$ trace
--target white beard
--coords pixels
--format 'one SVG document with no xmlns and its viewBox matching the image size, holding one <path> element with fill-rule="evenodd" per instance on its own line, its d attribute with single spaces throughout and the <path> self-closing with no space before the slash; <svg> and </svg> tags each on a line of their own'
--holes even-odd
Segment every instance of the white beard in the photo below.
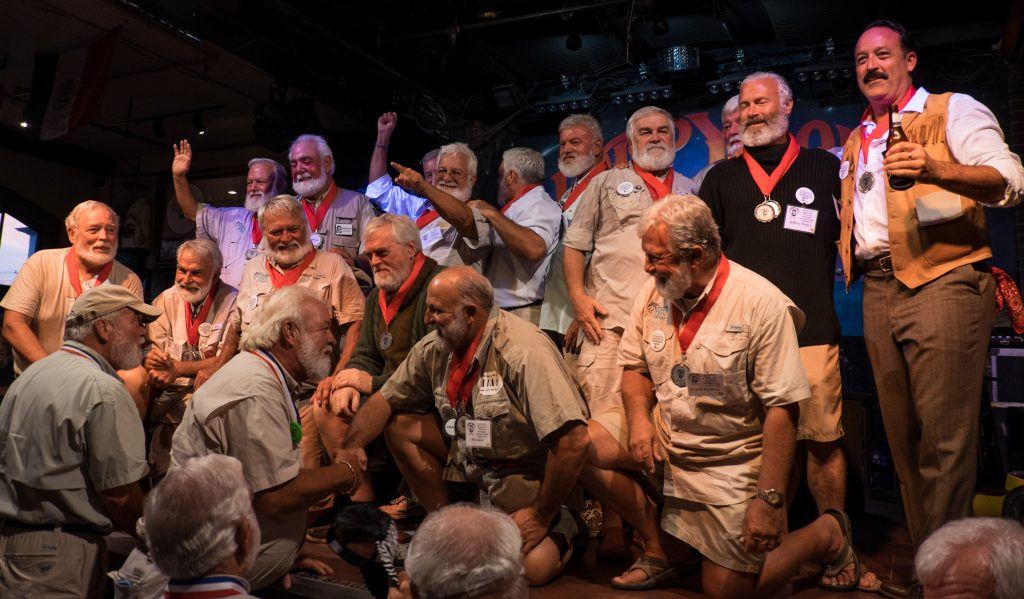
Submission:
<svg viewBox="0 0 1024 599">
<path fill-rule="evenodd" d="M 679 271 L 676 276 L 663 279 L 655 274 L 655 281 L 656 289 L 663 298 L 674 301 L 681 299 L 691 286 L 693 279 L 692 272 L 687 266 L 681 266 Z"/>
<path fill-rule="evenodd" d="M 313 345 L 306 337 L 303 337 L 297 351 L 299 360 L 306 372 L 306 382 L 317 383 L 327 377 L 330 372 L 330 353 L 323 350 L 327 348 L 316 349 Z"/>
<path fill-rule="evenodd" d="M 283 268 L 288 268 L 300 262 L 306 255 L 313 248 L 308 238 L 304 244 L 297 241 L 293 241 L 283 248 L 277 247 L 270 249 L 270 254 L 271 258 L 275 264 Z"/>
<path fill-rule="evenodd" d="M 464 344 L 468 336 L 469 330 L 469 321 L 460 314 L 456 314 L 447 326 L 437 326 L 438 337 L 443 351 L 449 353 L 453 352 L 455 348 Z"/>
<path fill-rule="evenodd" d="M 785 134 L 789 128 L 789 116 L 780 111 L 777 116 L 765 120 L 763 125 L 752 129 L 746 123 L 741 123 L 741 132 L 743 144 L 749 147 L 759 147 L 767 145 Z"/>
<path fill-rule="evenodd" d="M 190 289 L 181 285 L 177 285 L 179 293 L 183 299 L 191 304 L 196 304 L 204 300 L 212 287 L 212 281 L 203 286 Z"/>
<path fill-rule="evenodd" d="M 673 165 L 675 157 L 675 149 L 664 146 L 649 146 L 642 151 L 632 155 L 633 162 L 645 171 L 654 172 L 661 171 L 669 168 Z"/>
<path fill-rule="evenodd" d="M 470 199 L 472 188 L 470 187 L 452 187 L 439 184 L 435 186 L 439 189 L 461 201 L 465 202 Z"/>
<path fill-rule="evenodd" d="M 311 199 L 315 198 L 326 190 L 330 183 L 330 179 L 326 172 L 322 172 L 321 177 L 317 179 L 313 179 L 309 172 L 299 175 L 300 179 L 293 179 L 293 189 L 299 196 Z"/>
<path fill-rule="evenodd" d="M 261 193 L 251 193 L 246 195 L 245 206 L 246 210 L 253 213 L 257 213 L 260 208 L 270 199 L 272 199 Z"/>
<path fill-rule="evenodd" d="M 399 289 L 411 273 L 412 267 L 411 262 L 407 267 L 400 272 L 396 272 L 391 270 L 375 272 L 373 274 L 375 285 L 387 293 L 393 293 Z"/>
<path fill-rule="evenodd" d="M 726 157 L 729 158 L 736 156 L 742 149 L 744 144 L 743 143 L 742 134 L 738 133 L 730 137 L 727 141 Z"/>
<path fill-rule="evenodd" d="M 588 171 L 596 164 L 597 158 L 592 155 L 578 155 L 567 161 L 560 156 L 558 160 L 558 169 L 561 174 L 567 178 L 576 178 Z"/>
<path fill-rule="evenodd" d="M 113 260 L 117 250 L 117 243 L 115 242 L 110 244 L 108 252 L 95 251 L 91 248 L 80 248 L 76 247 L 76 253 L 78 257 L 88 265 L 94 268 L 98 268 L 104 266 Z"/>
<path fill-rule="evenodd" d="M 117 336 L 111 343 L 110 356 L 110 362 L 115 370 L 130 370 L 139 366 L 142 362 L 143 356 L 142 349 L 135 339 L 122 331 L 118 331 Z"/>
</svg>

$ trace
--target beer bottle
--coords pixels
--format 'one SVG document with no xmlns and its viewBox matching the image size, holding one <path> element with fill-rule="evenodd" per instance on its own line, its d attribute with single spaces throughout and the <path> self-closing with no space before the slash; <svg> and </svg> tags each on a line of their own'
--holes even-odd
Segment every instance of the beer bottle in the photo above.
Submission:
<svg viewBox="0 0 1024 599">
<path fill-rule="evenodd" d="M 887 154 L 889 148 L 900 142 L 909 141 L 909 139 L 902 127 L 901 120 L 901 115 L 897 105 L 891 105 L 888 110 L 889 118 L 889 128 L 887 140 Z M 915 181 L 909 178 L 890 175 L 888 179 L 889 186 L 894 190 L 903 191 L 908 189 L 914 185 Z"/>
</svg>

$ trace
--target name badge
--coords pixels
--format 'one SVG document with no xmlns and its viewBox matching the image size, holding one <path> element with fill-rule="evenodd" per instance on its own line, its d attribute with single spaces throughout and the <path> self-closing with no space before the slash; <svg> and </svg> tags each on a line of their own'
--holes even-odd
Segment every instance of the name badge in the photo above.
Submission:
<svg viewBox="0 0 1024 599">
<path fill-rule="evenodd" d="M 338 236 L 352 236 L 354 231 L 354 227 L 352 219 L 338 217 L 336 220 L 334 233 Z"/>
<path fill-rule="evenodd" d="M 818 214 L 818 210 L 796 206 L 788 206 L 786 210 L 786 216 L 783 228 L 799 232 L 814 234 L 816 229 L 816 223 Z"/>
<path fill-rule="evenodd" d="M 724 378 L 722 373 L 702 373 L 690 372 L 687 378 L 687 388 L 690 396 L 703 396 L 719 398 L 723 397 L 723 388 Z"/>
<path fill-rule="evenodd" d="M 474 448 L 489 449 L 492 447 L 491 422 L 487 420 L 480 420 L 470 419 L 466 421 L 465 430 L 465 442 L 467 447 Z"/>
<path fill-rule="evenodd" d="M 480 378 L 478 391 L 479 395 L 488 396 L 493 396 L 497 394 L 503 386 L 503 378 L 495 371 L 487 371 L 482 374 Z"/>
<path fill-rule="evenodd" d="M 430 227 L 420 233 L 421 242 L 424 247 L 429 247 L 441 239 L 443 232 L 439 227 Z"/>
<path fill-rule="evenodd" d="M 663 350 L 666 344 L 666 336 L 664 332 L 660 330 L 656 330 L 651 333 L 649 342 L 651 349 L 656 352 Z"/>
</svg>

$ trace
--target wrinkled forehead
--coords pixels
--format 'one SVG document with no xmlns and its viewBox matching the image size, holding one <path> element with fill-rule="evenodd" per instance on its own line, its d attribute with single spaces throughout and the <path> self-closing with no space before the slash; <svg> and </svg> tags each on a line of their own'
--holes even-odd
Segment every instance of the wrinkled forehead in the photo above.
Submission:
<svg viewBox="0 0 1024 599">
<path fill-rule="evenodd" d="M 468 157 L 461 152 L 448 152 L 439 157 L 437 164 L 438 167 L 443 167 L 449 169 L 455 168 L 465 170 L 468 168 Z"/>
<path fill-rule="evenodd" d="M 103 206 L 94 206 L 78 215 L 76 219 L 76 228 L 81 229 L 86 229 L 95 226 L 112 226 L 116 223 L 116 218 L 113 212 L 109 209 Z"/>
<path fill-rule="evenodd" d="M 740 101 L 750 101 L 761 98 L 777 98 L 779 93 L 778 83 L 770 77 L 764 77 L 747 82 L 742 85 L 740 91 Z"/>
<path fill-rule="evenodd" d="M 248 175 L 248 179 L 259 179 L 268 180 L 273 174 L 273 170 L 267 163 L 259 162 L 254 164 L 249 168 Z"/>
<path fill-rule="evenodd" d="M 321 159 L 316 142 L 306 140 L 296 143 L 291 149 L 289 156 L 290 160 L 296 160 L 308 158 Z"/>
<path fill-rule="evenodd" d="M 567 142 L 574 139 L 579 139 L 583 142 L 586 143 L 594 139 L 594 135 L 590 129 L 581 125 L 576 125 L 572 126 L 566 127 L 559 131 L 559 138 L 561 142 Z"/>
<path fill-rule="evenodd" d="M 878 49 L 883 48 L 893 51 L 901 49 L 900 36 L 897 32 L 886 27 L 873 27 L 864 32 L 857 41 L 854 51 L 855 55 L 874 51 Z"/>
</svg>

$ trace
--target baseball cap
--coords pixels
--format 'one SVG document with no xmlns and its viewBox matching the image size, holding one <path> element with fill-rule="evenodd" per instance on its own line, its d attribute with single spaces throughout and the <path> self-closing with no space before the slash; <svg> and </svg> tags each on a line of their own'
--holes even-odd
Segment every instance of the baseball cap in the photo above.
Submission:
<svg viewBox="0 0 1024 599">
<path fill-rule="evenodd" d="M 76 322 L 80 323 L 106 315 L 126 307 L 152 320 L 162 314 L 162 310 L 145 303 L 126 288 L 120 285 L 112 284 L 104 284 L 86 291 L 75 300 L 65 322 Z"/>
</svg>

